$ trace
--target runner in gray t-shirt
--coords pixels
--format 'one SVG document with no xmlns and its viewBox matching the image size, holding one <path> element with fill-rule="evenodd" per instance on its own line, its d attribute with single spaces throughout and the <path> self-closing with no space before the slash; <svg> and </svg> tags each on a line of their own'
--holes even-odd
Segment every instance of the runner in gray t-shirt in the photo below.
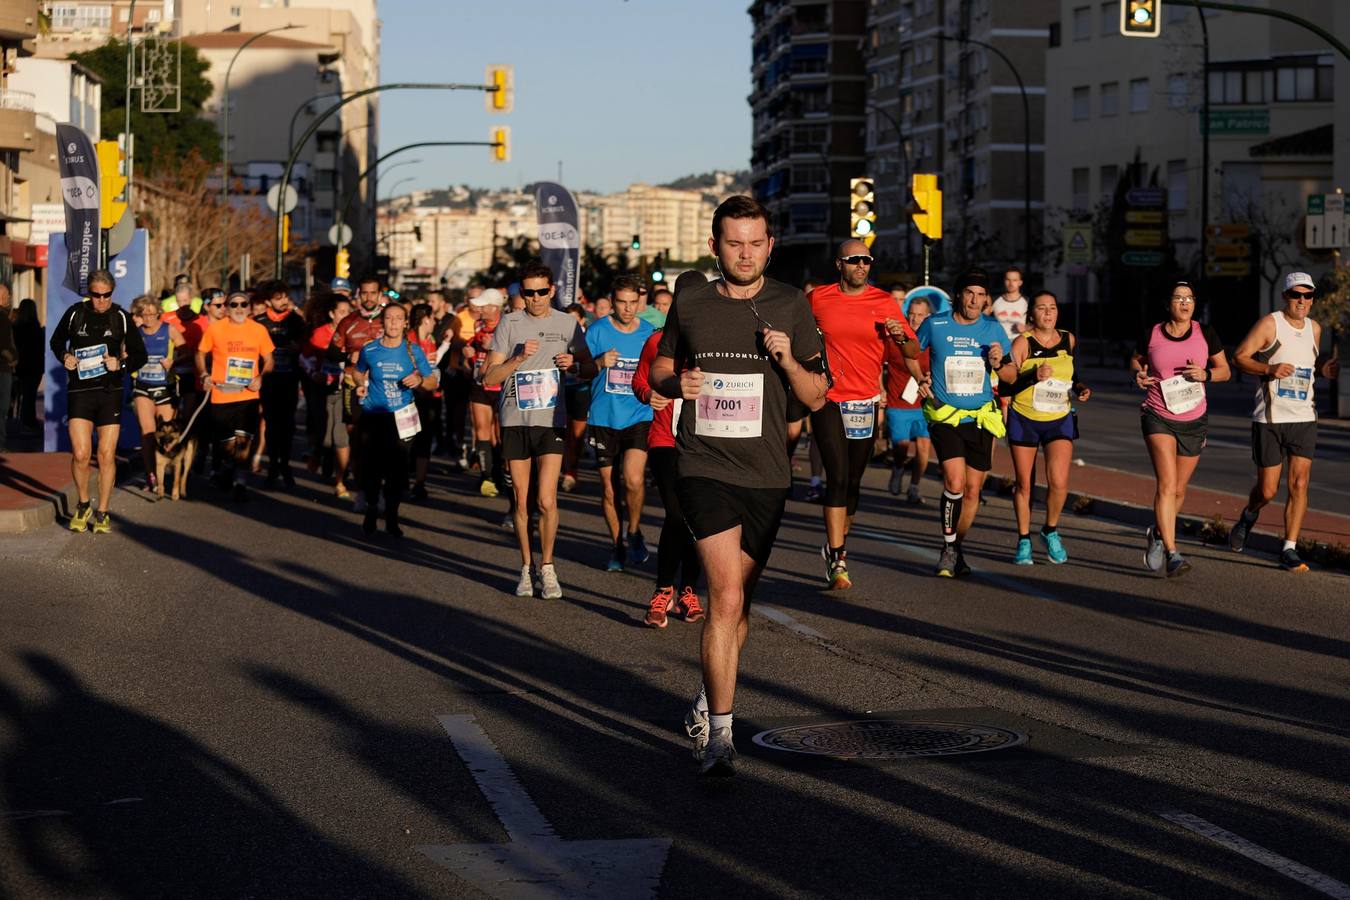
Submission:
<svg viewBox="0 0 1350 900">
<path fill-rule="evenodd" d="M 482 381 L 485 386 L 501 385 L 499 408 L 502 454 L 510 469 L 514 495 L 513 516 L 523 563 L 516 596 L 533 596 L 535 585 L 530 542 L 529 505 L 532 470 L 537 463 L 537 504 L 540 515 L 541 560 L 538 576 L 543 598 L 555 599 L 563 597 L 552 559 L 558 524 L 557 495 L 567 421 L 563 396 L 563 376 L 573 369 L 584 379 L 595 377 L 596 367 L 576 318 L 551 306 L 556 289 L 551 269 L 537 262 L 527 265 L 521 273 L 521 291 L 527 308 L 504 316 L 497 326 L 485 360 Z"/>
</svg>

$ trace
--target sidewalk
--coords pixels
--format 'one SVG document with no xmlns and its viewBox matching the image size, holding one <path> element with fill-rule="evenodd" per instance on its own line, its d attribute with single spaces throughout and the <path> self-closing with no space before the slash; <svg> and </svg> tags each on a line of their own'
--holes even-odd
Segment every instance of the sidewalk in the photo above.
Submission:
<svg viewBox="0 0 1350 900">
<path fill-rule="evenodd" d="M 71 458 L 70 453 L 16 452 L 0 455 L 0 533 L 18 533 L 43 527 L 56 521 L 58 515 L 68 516 L 77 498 L 71 474 Z"/>
<path fill-rule="evenodd" d="M 1070 475 L 1068 508 L 1144 527 L 1152 523 L 1155 486 L 1151 477 L 1100 466 L 1074 464 Z M 1220 517 L 1223 536 L 1246 504 L 1246 495 L 1191 487 L 1187 492 L 1178 529 L 1183 533 L 1214 532 L 1215 516 Z M 1350 549 L 1350 517 L 1310 510 L 1305 516 L 1300 542 L 1323 544 L 1330 548 Z M 1277 555 L 1282 547 L 1284 505 L 1274 501 L 1262 511 L 1259 522 L 1249 536 L 1248 547 Z M 995 444 L 993 469 L 990 478 L 996 484 L 1002 478 L 1013 479 L 1013 469 L 1008 449 L 1000 442 Z M 1038 461 L 1035 498 L 1044 498 L 1044 468 Z M 1316 491 L 1316 469 L 1314 465 L 1311 490 Z"/>
</svg>

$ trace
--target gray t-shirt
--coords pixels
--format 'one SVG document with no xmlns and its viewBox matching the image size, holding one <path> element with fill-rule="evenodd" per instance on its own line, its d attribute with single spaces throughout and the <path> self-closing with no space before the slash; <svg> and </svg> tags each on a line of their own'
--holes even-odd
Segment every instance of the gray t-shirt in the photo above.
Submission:
<svg viewBox="0 0 1350 900">
<path fill-rule="evenodd" d="M 668 317 L 657 355 L 675 359 L 677 371 L 697 366 L 705 376 L 698 400 L 682 403 L 677 430 L 677 467 L 680 477 L 702 477 L 751 488 L 788 489 L 792 475 L 786 453 L 786 421 L 789 390 L 785 374 L 765 353 L 760 333 L 766 324 L 790 336 L 793 356 L 803 362 L 821 354 L 823 346 L 809 302 L 800 290 L 768 278 L 753 302 L 724 297 L 712 282 L 681 292 Z"/>
<path fill-rule="evenodd" d="M 511 358 L 527 340 L 538 340 L 539 349 L 524 361 L 503 384 L 499 408 L 502 427 L 536 426 L 561 428 L 566 426 L 566 412 L 563 397 L 563 373 L 554 365 L 554 357 L 563 353 L 577 354 L 580 347 L 584 347 L 584 336 L 576 319 L 568 313 L 553 309 L 544 317 L 536 318 L 521 310 L 504 316 L 495 331 L 489 349 Z"/>
</svg>

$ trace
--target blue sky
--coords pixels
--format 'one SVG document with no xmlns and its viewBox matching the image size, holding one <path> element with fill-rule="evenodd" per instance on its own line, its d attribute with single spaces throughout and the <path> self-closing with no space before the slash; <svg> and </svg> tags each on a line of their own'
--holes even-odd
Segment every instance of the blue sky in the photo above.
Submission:
<svg viewBox="0 0 1350 900">
<path fill-rule="evenodd" d="M 482 82 L 488 63 L 512 63 L 515 68 L 515 111 L 505 116 L 487 113 L 481 93 L 436 91 L 390 91 L 380 100 L 380 152 L 422 140 L 487 140 L 492 124 L 509 124 L 513 143 L 510 163 L 492 163 L 488 148 L 419 148 L 406 156 L 423 162 L 391 170 L 380 186 L 380 197 L 406 177 L 398 192 L 463 183 L 479 187 L 510 187 L 556 176 L 561 159 L 565 184 L 572 189 L 618 190 L 635 181 L 658 183 L 700 171 L 747 168 L 750 148 L 750 21 L 744 0 L 380 0 L 383 82 Z"/>
</svg>

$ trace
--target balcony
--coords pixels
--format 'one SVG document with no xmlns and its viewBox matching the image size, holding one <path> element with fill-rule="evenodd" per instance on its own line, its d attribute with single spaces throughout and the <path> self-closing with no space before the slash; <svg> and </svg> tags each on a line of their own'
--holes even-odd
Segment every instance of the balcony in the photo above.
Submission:
<svg viewBox="0 0 1350 900">
<path fill-rule="evenodd" d="M 34 51 L 34 42 L 38 29 L 38 0 L 7 0 L 0 4 L 0 41 L 9 42 L 20 42 L 24 45 L 20 52 L 22 56 L 32 55 Z"/>
<path fill-rule="evenodd" d="M 31 152 L 35 149 L 37 129 L 37 119 L 34 111 L 35 103 L 35 95 L 30 92 L 11 90 L 0 90 L 0 150 L 27 152 Z"/>
</svg>

